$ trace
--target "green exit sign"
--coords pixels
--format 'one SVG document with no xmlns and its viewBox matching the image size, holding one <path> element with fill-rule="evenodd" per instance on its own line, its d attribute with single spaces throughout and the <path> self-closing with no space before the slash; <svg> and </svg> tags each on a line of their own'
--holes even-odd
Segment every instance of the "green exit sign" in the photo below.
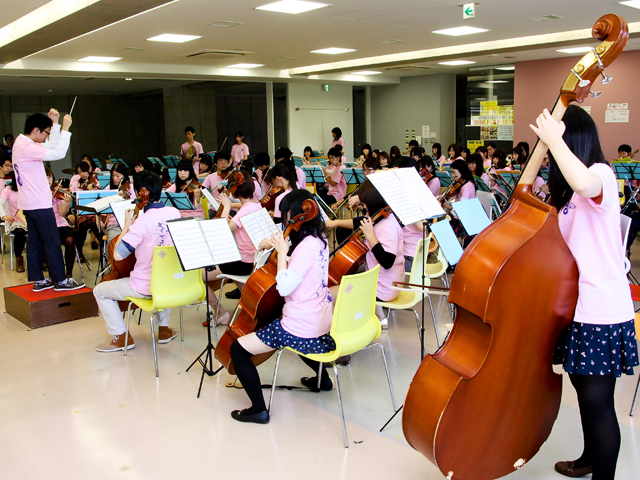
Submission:
<svg viewBox="0 0 640 480">
<path fill-rule="evenodd" d="M 468 3 L 463 5 L 463 19 L 467 19 L 474 18 L 475 16 L 475 3 Z"/>
<path fill-rule="evenodd" d="M 322 87 L 323 91 L 328 92 L 330 91 L 330 85 L 328 84 L 323 84 Z"/>
</svg>

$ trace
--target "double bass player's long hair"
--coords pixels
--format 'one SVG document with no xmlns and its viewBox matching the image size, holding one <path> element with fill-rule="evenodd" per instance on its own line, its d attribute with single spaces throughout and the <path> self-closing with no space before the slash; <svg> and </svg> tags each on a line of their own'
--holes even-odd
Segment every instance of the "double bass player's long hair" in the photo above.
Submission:
<svg viewBox="0 0 640 480">
<path fill-rule="evenodd" d="M 298 244 L 308 236 L 311 235 L 321 240 L 325 246 L 327 245 L 326 230 L 326 225 L 320 213 L 316 217 L 303 223 L 299 231 L 291 231 L 289 237 L 292 244 L 289 254 L 295 249 Z M 281 216 L 286 229 L 287 222 L 292 219 L 297 215 L 303 213 L 302 205 L 305 200 L 315 200 L 310 192 L 305 189 L 297 189 L 284 196 L 280 204 Z"/>
<path fill-rule="evenodd" d="M 603 154 L 596 125 L 591 116 L 581 108 L 571 104 L 567 109 L 562 119 L 566 127 L 563 138 L 568 147 L 581 162 L 588 168 L 597 163 L 603 163 L 608 164 Z M 559 211 L 563 209 L 570 200 L 574 192 L 567 182 L 550 151 L 549 154 L 550 164 L 548 182 L 551 196 L 550 203 Z"/>
</svg>

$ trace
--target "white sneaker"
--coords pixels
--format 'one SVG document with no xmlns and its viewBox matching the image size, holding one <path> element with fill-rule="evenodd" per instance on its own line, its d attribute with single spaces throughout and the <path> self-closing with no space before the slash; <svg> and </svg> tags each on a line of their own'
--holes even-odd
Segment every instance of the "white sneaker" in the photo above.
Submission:
<svg viewBox="0 0 640 480">
<path fill-rule="evenodd" d="M 386 317 L 382 319 L 381 318 L 380 322 L 382 330 L 387 330 L 388 328 L 388 317 Z"/>
</svg>

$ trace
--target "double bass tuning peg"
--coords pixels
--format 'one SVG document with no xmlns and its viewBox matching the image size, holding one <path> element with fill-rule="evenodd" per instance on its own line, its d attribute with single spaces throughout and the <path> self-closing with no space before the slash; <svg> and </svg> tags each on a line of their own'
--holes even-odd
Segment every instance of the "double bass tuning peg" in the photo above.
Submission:
<svg viewBox="0 0 640 480">
<path fill-rule="evenodd" d="M 591 81 L 586 79 L 584 79 L 573 69 L 572 68 L 571 73 L 578 79 L 579 85 L 579 87 L 583 88 L 589 85 L 590 85 Z"/>
<path fill-rule="evenodd" d="M 605 85 L 609 83 L 613 80 L 613 78 L 612 76 L 608 76 L 603 72 L 602 71 L 601 74 L 603 78 L 601 82 L 604 86 Z"/>
<path fill-rule="evenodd" d="M 600 96 L 601 96 L 602 92 L 600 91 L 595 91 L 597 92 L 590 91 L 589 93 L 594 100 Z"/>
</svg>

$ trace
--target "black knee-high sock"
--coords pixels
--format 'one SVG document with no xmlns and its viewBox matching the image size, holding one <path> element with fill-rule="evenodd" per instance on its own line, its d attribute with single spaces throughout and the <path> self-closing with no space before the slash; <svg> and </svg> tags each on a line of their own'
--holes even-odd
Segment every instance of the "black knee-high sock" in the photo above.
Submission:
<svg viewBox="0 0 640 480">
<path fill-rule="evenodd" d="M 266 407 L 262 391 L 260 378 L 256 367 L 251 360 L 252 354 L 243 348 L 236 340 L 230 347 L 231 358 L 238 378 L 242 384 L 244 389 L 252 403 L 252 407 L 246 410 L 248 414 L 258 413 L 266 410 Z"/>
<path fill-rule="evenodd" d="M 612 375 L 586 375 L 570 374 L 571 381 L 577 392 L 584 438 L 584 451 L 582 455 L 575 463 L 576 467 L 593 466 L 592 480 L 614 480 L 616 465 L 620 447 L 620 430 L 615 410 L 614 397 L 616 378 Z"/>
<path fill-rule="evenodd" d="M 318 373 L 318 367 L 320 362 L 315 361 L 301 355 L 299 355 L 302 361 L 313 370 L 316 377 Z M 325 382 L 329 379 L 327 371 L 323 364 L 321 372 L 321 383 Z"/>
</svg>

